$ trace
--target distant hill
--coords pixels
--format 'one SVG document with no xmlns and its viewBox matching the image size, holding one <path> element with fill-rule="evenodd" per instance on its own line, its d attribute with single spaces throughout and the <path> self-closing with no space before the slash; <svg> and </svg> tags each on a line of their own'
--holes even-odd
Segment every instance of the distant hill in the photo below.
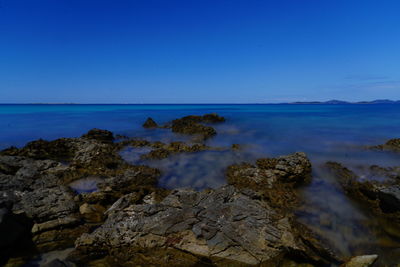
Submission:
<svg viewBox="0 0 400 267">
<path fill-rule="evenodd" d="M 338 100 L 320 101 L 300 102 L 296 102 L 286 103 L 289 104 L 323 104 L 336 105 L 355 104 L 400 104 L 400 100 L 395 101 L 393 100 L 383 99 L 381 100 L 366 101 L 354 102 L 350 102 Z"/>
</svg>

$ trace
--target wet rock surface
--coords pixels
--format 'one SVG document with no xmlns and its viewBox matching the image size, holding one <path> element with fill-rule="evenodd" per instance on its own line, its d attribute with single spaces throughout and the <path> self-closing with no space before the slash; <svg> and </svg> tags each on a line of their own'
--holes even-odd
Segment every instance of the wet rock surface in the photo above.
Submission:
<svg viewBox="0 0 400 267">
<path fill-rule="evenodd" d="M 354 199 L 355 199 L 369 205 L 370 210 L 380 216 L 392 219 L 398 224 L 400 223 L 400 185 L 398 176 L 393 173 L 398 168 L 384 168 L 376 166 L 369 167 L 373 173 L 379 172 L 380 175 L 385 175 L 387 179 L 382 181 L 374 180 L 362 180 L 359 176 L 349 169 L 336 162 L 328 162 L 327 166 L 336 176 L 339 182 L 348 195 Z"/>
</svg>

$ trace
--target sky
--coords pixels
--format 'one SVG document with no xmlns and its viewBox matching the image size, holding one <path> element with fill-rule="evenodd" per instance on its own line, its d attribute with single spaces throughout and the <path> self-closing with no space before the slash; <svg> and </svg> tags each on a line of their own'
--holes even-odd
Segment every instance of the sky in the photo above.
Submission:
<svg viewBox="0 0 400 267">
<path fill-rule="evenodd" d="M 400 99 L 400 1 L 394 0 L 263 0 L 167 0 L 0 0 L 0 103 L 268 103 L 338 99 L 351 101 L 381 99 Z"/>
</svg>

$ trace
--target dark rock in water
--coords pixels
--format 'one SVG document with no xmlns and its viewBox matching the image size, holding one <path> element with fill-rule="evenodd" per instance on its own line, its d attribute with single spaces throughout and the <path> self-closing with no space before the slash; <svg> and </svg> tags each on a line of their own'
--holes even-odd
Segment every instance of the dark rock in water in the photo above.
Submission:
<svg viewBox="0 0 400 267">
<path fill-rule="evenodd" d="M 168 157 L 171 155 L 181 153 L 190 153 L 202 151 L 218 151 L 225 150 L 222 148 L 210 147 L 203 144 L 187 144 L 183 142 L 172 142 L 168 144 L 157 142 L 152 143 L 148 142 L 145 146 L 155 148 L 148 153 L 141 155 L 141 159 L 163 159 Z M 139 147 L 143 146 L 143 142 L 135 143 L 134 141 L 133 145 L 138 145 Z"/>
<path fill-rule="evenodd" d="M 215 135 L 217 133 L 216 132 L 214 128 L 210 126 L 206 126 L 198 123 L 196 123 L 191 120 L 186 120 L 181 119 L 177 120 L 172 121 L 172 127 L 171 127 L 173 132 L 178 133 L 192 135 L 198 135 L 202 136 L 203 139 L 207 139 Z"/>
<path fill-rule="evenodd" d="M 382 150 L 384 150 L 398 152 L 400 152 L 400 138 L 396 138 L 398 139 L 392 139 L 388 140 L 385 144 L 373 146 L 368 147 L 371 149 Z"/>
<path fill-rule="evenodd" d="M 374 180 L 366 181 L 361 180 L 355 173 L 338 163 L 334 162 L 328 162 L 327 166 L 338 179 L 339 182 L 347 193 L 353 198 L 367 204 L 372 211 L 378 215 L 392 219 L 397 223 L 400 223 L 400 185 L 398 179 L 390 179 L 382 181 L 378 181 Z M 384 168 L 380 168 L 381 174 Z M 377 170 L 376 166 L 372 169 Z"/>
<path fill-rule="evenodd" d="M 225 122 L 225 118 L 215 113 L 209 113 L 211 114 L 206 114 L 202 116 L 202 118 L 201 122 L 208 123 L 218 123 Z"/>
<path fill-rule="evenodd" d="M 192 135 L 199 135 L 204 140 L 210 138 L 216 134 L 215 128 L 201 124 L 202 123 L 217 123 L 224 122 L 225 118 L 219 116 L 213 113 L 214 114 L 207 114 L 203 116 L 198 116 L 192 115 L 188 116 L 178 119 L 173 120 L 171 124 L 171 128 L 173 132 L 178 133 Z"/>
<path fill-rule="evenodd" d="M 158 125 L 150 116 L 143 124 L 142 126 L 145 128 L 157 128 L 158 126 Z"/>
<path fill-rule="evenodd" d="M 83 135 L 82 134 L 82 138 L 92 139 L 103 142 L 111 142 L 114 140 L 113 133 L 107 130 L 97 129 L 96 128 L 89 131 L 89 132 Z"/>
</svg>

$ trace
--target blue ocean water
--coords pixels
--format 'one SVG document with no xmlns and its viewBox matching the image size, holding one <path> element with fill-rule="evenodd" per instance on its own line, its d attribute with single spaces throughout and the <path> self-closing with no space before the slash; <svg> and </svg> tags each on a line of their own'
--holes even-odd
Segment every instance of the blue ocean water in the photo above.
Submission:
<svg viewBox="0 0 400 267">
<path fill-rule="evenodd" d="M 227 147 L 234 143 L 242 144 L 242 151 L 206 152 L 176 155 L 164 160 L 145 162 L 150 165 L 161 169 L 163 174 L 159 185 L 167 188 L 192 187 L 199 189 L 210 187 L 217 187 L 224 184 L 224 171 L 227 166 L 237 162 L 252 161 L 260 157 L 284 155 L 298 151 L 305 151 L 313 163 L 313 182 L 301 191 L 307 212 L 299 212 L 299 219 L 324 236 L 339 253 L 347 256 L 356 253 L 384 253 L 393 262 L 400 261 L 400 253 L 392 255 L 394 249 L 399 249 L 399 236 L 388 235 L 380 222 L 366 211 L 356 205 L 341 192 L 334 178 L 325 172 L 321 166 L 327 161 L 338 161 L 355 170 L 357 166 L 376 164 L 383 166 L 400 166 L 400 156 L 392 153 L 365 150 L 363 146 L 383 143 L 389 139 L 400 137 L 400 105 L 387 104 L 379 105 L 295 105 L 291 104 L 273 105 L 219 105 L 0 105 L 0 149 L 13 145 L 22 147 L 26 142 L 40 138 L 50 140 L 62 137 L 78 137 L 92 128 L 108 129 L 116 134 L 165 141 L 186 139 L 184 136 L 175 135 L 164 129 L 154 130 L 144 130 L 141 126 L 148 116 L 161 123 L 190 114 L 199 115 L 214 112 L 227 118 L 226 123 L 215 126 L 218 135 L 206 142 L 211 146 Z M 138 163 L 141 151 L 129 147 L 120 152 L 122 156 L 131 163 Z M 391 244 L 386 247 L 381 244 Z"/>
</svg>

